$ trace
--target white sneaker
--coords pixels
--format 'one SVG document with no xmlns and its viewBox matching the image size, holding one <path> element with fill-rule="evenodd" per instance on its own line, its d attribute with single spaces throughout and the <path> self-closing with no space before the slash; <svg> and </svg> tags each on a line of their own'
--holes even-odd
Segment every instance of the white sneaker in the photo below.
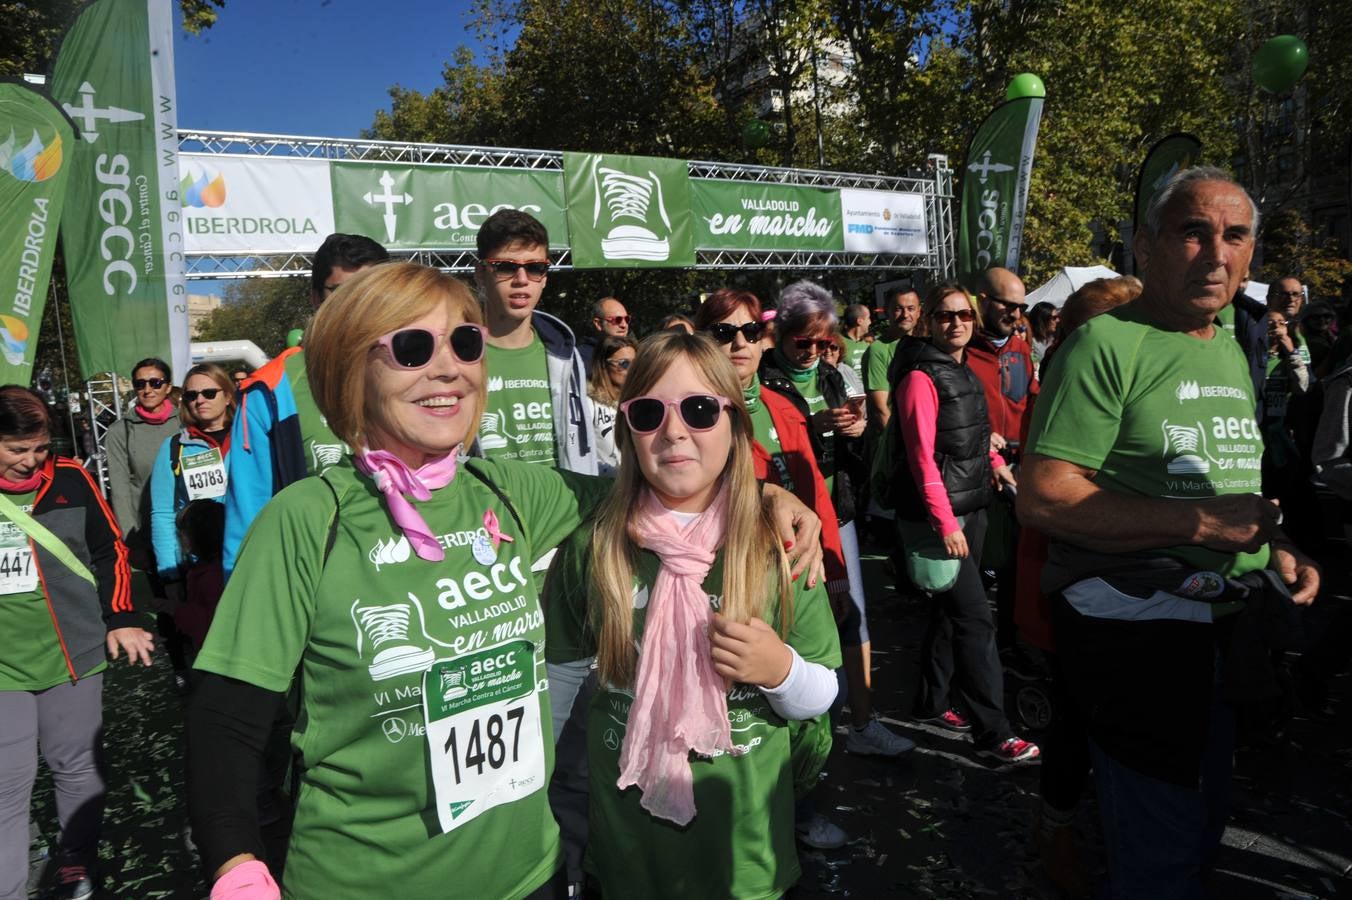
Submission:
<svg viewBox="0 0 1352 900">
<path fill-rule="evenodd" d="M 846 750 L 852 754 L 898 757 L 909 753 L 915 749 L 915 743 L 907 738 L 896 734 L 884 726 L 875 716 L 862 728 L 851 726 L 847 730 Z"/>
<path fill-rule="evenodd" d="M 848 841 L 848 835 L 839 827 L 830 821 L 820 813 L 813 813 L 810 819 L 805 823 L 800 823 L 796 828 L 797 837 L 804 844 L 815 849 L 826 850 L 837 849 L 844 846 Z"/>
</svg>

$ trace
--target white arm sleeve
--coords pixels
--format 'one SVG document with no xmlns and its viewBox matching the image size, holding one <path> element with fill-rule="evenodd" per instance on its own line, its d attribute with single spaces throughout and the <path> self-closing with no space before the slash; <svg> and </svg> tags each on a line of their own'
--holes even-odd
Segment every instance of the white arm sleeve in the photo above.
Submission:
<svg viewBox="0 0 1352 900">
<path fill-rule="evenodd" d="M 573 705 L 583 683 L 589 674 L 592 658 L 588 658 L 566 663 L 547 663 L 546 667 L 550 684 L 550 698 L 555 742 L 557 742 L 565 724 L 571 715 Z"/>
<path fill-rule="evenodd" d="M 838 682 L 834 671 L 820 664 L 805 662 L 794 648 L 790 647 L 793 658 L 789 674 L 781 684 L 774 688 L 762 688 L 763 693 L 776 713 L 787 720 L 802 720 L 812 718 L 828 710 L 838 694 Z"/>
</svg>

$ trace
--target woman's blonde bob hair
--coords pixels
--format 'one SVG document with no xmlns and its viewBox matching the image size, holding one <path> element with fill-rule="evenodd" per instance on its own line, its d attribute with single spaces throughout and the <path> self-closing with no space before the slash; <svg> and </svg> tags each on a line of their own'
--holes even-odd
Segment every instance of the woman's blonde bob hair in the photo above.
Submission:
<svg viewBox="0 0 1352 900">
<path fill-rule="evenodd" d="M 188 380 L 196 375 L 203 375 L 211 379 L 218 389 L 224 393 L 227 400 L 226 416 L 224 426 L 228 429 L 233 422 L 237 409 L 237 386 L 226 370 L 220 366 L 213 363 L 200 363 L 192 366 L 185 375 L 182 384 L 182 391 L 186 393 Z M 180 422 L 185 426 L 198 426 L 197 418 L 180 392 L 178 414 Z"/>
<path fill-rule="evenodd" d="M 414 322 L 442 306 L 464 322 L 483 324 L 481 309 L 464 282 L 428 267 L 407 262 L 389 262 L 367 268 L 343 283 L 335 293 L 321 305 L 304 337 L 307 374 L 314 400 L 332 432 L 354 449 L 365 446 L 372 424 L 380 419 L 380 398 L 368 395 L 367 368 L 391 363 L 377 357 L 377 339 Z M 478 410 L 483 410 L 486 393 L 486 378 L 479 379 Z M 464 445 L 468 447 L 476 436 L 479 416 L 476 412 Z"/>
<path fill-rule="evenodd" d="M 772 524 L 764 510 L 754 468 L 752 423 L 744 402 L 740 381 L 727 356 L 707 336 L 666 329 L 643 340 L 620 396 L 620 402 L 646 394 L 682 356 L 687 359 L 713 392 L 728 398 L 732 440 L 728 461 L 721 477 L 728 490 L 727 522 L 723 546 L 721 614 L 742 624 L 755 616 L 771 621 L 767 614 L 772 586 L 778 593 L 778 619 L 781 636 L 787 634 L 793 616 L 788 562 Z M 597 511 L 591 545 L 590 625 L 597 637 L 599 674 L 604 683 L 625 687 L 633 682 L 636 659 L 633 629 L 633 575 L 640 548 L 632 528 L 635 512 L 649 488 L 635 456 L 634 437 L 623 414 L 616 421 L 615 440 L 623 461 L 612 489 Z"/>
</svg>

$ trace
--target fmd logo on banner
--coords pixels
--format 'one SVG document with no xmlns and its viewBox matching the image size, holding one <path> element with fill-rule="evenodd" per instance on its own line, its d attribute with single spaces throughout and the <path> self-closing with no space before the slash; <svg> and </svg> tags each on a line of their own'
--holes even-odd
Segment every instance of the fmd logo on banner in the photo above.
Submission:
<svg viewBox="0 0 1352 900">
<path fill-rule="evenodd" d="M 564 153 L 564 171 L 568 203 L 568 225 L 573 265 L 580 268 L 633 267 L 689 267 L 695 263 L 692 206 L 687 164 L 680 160 L 647 157 L 570 153 Z"/>
<path fill-rule="evenodd" d="M 180 184 L 186 248 L 188 253 L 278 253 L 313 252 L 335 228 L 328 160 L 245 157 L 185 153 L 180 156 Z"/>
</svg>

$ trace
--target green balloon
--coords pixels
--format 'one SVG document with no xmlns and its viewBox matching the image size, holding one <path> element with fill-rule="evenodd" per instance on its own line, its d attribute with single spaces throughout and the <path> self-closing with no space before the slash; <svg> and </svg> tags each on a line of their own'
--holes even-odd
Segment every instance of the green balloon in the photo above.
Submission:
<svg viewBox="0 0 1352 900">
<path fill-rule="evenodd" d="M 768 143 L 770 135 L 770 129 L 767 123 L 760 119 L 753 119 L 746 121 L 743 129 L 742 136 L 745 144 L 753 149 L 763 147 Z"/>
<path fill-rule="evenodd" d="M 1279 35 L 1267 40 L 1253 57 L 1253 77 L 1256 84 L 1275 95 L 1289 92 L 1305 73 L 1309 62 L 1307 45 L 1296 35 Z"/>
<path fill-rule="evenodd" d="M 303 337 L 303 329 L 299 328 L 294 328 L 287 333 L 286 342 L 289 349 L 300 345 Z"/>
<path fill-rule="evenodd" d="M 1037 74 L 1025 72 L 1014 77 L 1007 88 L 1006 99 L 1013 100 L 1027 97 L 1042 98 L 1046 96 L 1045 84 Z"/>
</svg>

